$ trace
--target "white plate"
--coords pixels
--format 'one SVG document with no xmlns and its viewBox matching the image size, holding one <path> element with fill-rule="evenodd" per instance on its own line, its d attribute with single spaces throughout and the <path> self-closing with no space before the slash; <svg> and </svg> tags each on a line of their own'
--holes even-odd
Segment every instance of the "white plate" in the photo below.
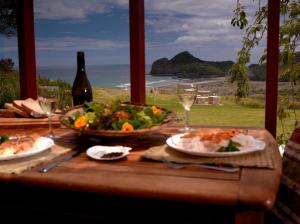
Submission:
<svg viewBox="0 0 300 224">
<path fill-rule="evenodd" d="M 31 156 L 42 152 L 50 148 L 54 145 L 54 141 L 50 138 L 44 137 L 39 137 L 35 142 L 32 148 L 29 150 L 23 153 L 19 153 L 14 155 L 4 156 L 6 155 L 0 155 L 0 161 L 3 160 L 10 160 L 22 158 Z"/>
<path fill-rule="evenodd" d="M 266 145 L 264 141 L 256 139 L 251 136 L 249 136 L 251 141 L 251 145 L 244 147 L 240 148 L 240 151 L 228 152 L 215 152 L 217 151 L 209 152 L 205 147 L 202 149 L 198 148 L 190 149 L 192 148 L 183 147 L 181 143 L 180 145 L 181 137 L 185 134 L 178 134 L 168 138 L 166 141 L 167 145 L 176 150 L 187 154 L 206 157 L 219 157 L 234 156 L 251 153 L 264 150 Z M 197 140 L 198 141 L 201 143 L 201 141 Z"/>
<path fill-rule="evenodd" d="M 103 146 L 97 145 L 99 146 L 94 146 L 89 148 L 86 152 L 88 156 L 94 159 L 99 160 L 115 160 L 120 159 L 128 155 L 131 149 L 130 147 L 118 146 Z M 108 153 L 112 153 L 115 152 L 122 152 L 122 155 L 115 157 L 106 158 L 102 158 L 103 155 Z"/>
</svg>

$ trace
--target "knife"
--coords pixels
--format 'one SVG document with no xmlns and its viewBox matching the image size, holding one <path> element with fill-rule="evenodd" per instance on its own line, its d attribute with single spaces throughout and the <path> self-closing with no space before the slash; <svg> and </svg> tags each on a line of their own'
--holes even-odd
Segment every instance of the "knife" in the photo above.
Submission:
<svg viewBox="0 0 300 224">
<path fill-rule="evenodd" d="M 63 162 L 70 160 L 75 157 L 79 155 L 80 153 L 84 151 L 85 150 L 72 150 L 72 151 L 68 153 L 64 156 L 63 157 L 48 164 L 46 164 L 46 165 L 39 168 L 38 171 L 42 173 L 46 173 L 51 169 L 57 166 Z"/>
</svg>

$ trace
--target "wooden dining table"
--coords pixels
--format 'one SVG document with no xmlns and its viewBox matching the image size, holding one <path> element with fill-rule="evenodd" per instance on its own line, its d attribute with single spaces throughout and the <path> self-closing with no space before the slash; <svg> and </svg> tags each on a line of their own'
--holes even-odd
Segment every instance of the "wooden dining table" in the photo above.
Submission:
<svg viewBox="0 0 300 224">
<path fill-rule="evenodd" d="M 5 174 L 0 172 L 0 189 L 1 195 L 0 206 L 11 219 L 16 210 L 23 218 L 30 217 L 38 217 L 49 220 L 54 217 L 78 220 L 119 220 L 140 223 L 150 223 L 163 221 L 177 223 L 264 223 L 264 214 L 273 208 L 278 190 L 281 176 L 281 158 L 276 141 L 266 129 L 249 128 L 249 133 L 264 140 L 267 146 L 272 148 L 275 160 L 273 169 L 241 167 L 237 172 L 226 172 L 200 167 L 189 167 L 181 169 L 174 169 L 161 162 L 144 159 L 142 155 L 150 147 L 165 143 L 167 137 L 177 132 L 179 127 L 167 127 L 159 133 L 131 137 L 105 138 L 90 136 L 80 136 L 75 132 L 63 127 L 56 127 L 54 130 L 55 134 L 79 142 L 75 150 L 82 150 L 79 155 L 58 165 L 46 173 L 42 173 L 38 171 L 43 164 L 25 171 L 20 174 Z M 114 161 L 100 161 L 89 158 L 84 150 L 93 145 L 122 145 L 132 147 L 130 154 L 125 158 Z M 22 135 L 36 133 L 44 136 L 47 132 L 47 124 L 40 125 L 27 123 L 14 125 L 0 123 L 0 134 L 13 135 L 17 134 Z M 48 160 L 45 164 L 53 162 Z M 60 159 L 63 155 L 53 160 Z"/>
</svg>

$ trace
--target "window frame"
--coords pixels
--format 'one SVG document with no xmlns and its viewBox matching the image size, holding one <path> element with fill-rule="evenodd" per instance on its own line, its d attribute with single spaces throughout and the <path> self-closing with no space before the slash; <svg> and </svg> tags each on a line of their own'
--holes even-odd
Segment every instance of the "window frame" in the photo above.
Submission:
<svg viewBox="0 0 300 224">
<path fill-rule="evenodd" d="M 35 46 L 33 0 L 20 0 L 18 3 L 18 41 L 20 72 L 20 79 L 21 99 L 25 99 L 29 97 L 36 98 L 36 69 Z M 277 111 L 278 89 L 278 69 L 279 47 L 280 4 L 280 0 L 268 0 L 268 19 L 267 42 L 267 69 L 266 86 L 265 119 L 265 128 L 276 138 Z M 145 36 L 144 32 L 145 28 L 144 7 L 144 0 L 129 0 L 129 14 L 130 22 L 129 26 L 130 32 L 130 69 L 131 91 L 131 101 L 134 103 L 145 104 Z"/>
</svg>

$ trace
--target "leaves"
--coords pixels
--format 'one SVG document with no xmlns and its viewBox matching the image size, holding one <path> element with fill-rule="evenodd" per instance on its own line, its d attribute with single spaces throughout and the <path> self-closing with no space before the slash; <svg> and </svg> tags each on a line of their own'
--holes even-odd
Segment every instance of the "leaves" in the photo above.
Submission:
<svg viewBox="0 0 300 224">
<path fill-rule="evenodd" d="M 17 0 L 0 0 L 0 34 L 2 34 L 8 37 L 11 37 L 16 35 L 17 33 Z"/>
<path fill-rule="evenodd" d="M 122 130 L 123 124 L 127 122 L 129 124 L 135 129 L 149 128 L 155 125 L 159 125 L 164 122 L 168 115 L 170 111 L 160 110 L 160 114 L 154 114 L 151 107 L 137 106 L 136 105 L 124 104 L 118 101 L 117 101 L 112 104 L 105 105 L 100 103 L 95 102 L 85 103 L 84 106 L 84 112 L 82 113 L 78 112 L 74 113 L 72 117 L 64 120 L 63 123 L 74 125 L 77 119 L 84 115 L 87 121 L 87 128 L 99 130 Z"/>
<path fill-rule="evenodd" d="M 289 118 L 293 113 L 293 119 L 298 120 L 295 109 L 297 95 L 295 86 L 300 84 L 300 63 L 298 55 L 294 52 L 299 49 L 300 41 L 300 4 L 299 0 L 280 0 L 280 11 L 282 20 L 283 20 L 280 26 L 280 49 L 279 47 L 280 53 L 279 61 L 280 69 L 279 78 L 290 82 L 290 90 L 286 93 L 281 92 L 280 99 L 277 112 L 279 120 L 282 125 L 283 133 L 279 134 L 278 138 L 280 142 L 285 142 L 288 137 L 283 125 L 283 120 Z M 244 18 L 244 14 L 245 8 L 237 1 L 237 5 L 234 11 L 235 15 L 231 22 L 232 25 L 245 29 L 245 34 L 243 39 L 241 48 L 238 52 L 236 62 L 230 70 L 230 77 L 229 81 L 236 84 L 236 94 L 237 100 L 239 100 L 247 95 L 249 86 L 248 83 L 248 75 L 247 66 L 250 61 L 252 49 L 258 46 L 264 35 L 267 28 L 267 5 L 260 7 L 260 1 L 259 4 L 259 8 L 254 15 L 254 20 L 252 24 L 242 23 L 248 18 Z M 266 49 L 260 59 L 260 63 L 266 62 Z M 293 109 L 292 113 L 288 112 L 288 109 Z"/>
<path fill-rule="evenodd" d="M 0 135 L 0 144 L 8 140 L 9 140 L 9 136 L 5 135 Z"/>
<path fill-rule="evenodd" d="M 12 72 L 13 70 L 14 63 L 11 58 L 1 58 L 0 63 L 0 70 L 6 73 Z"/>
<path fill-rule="evenodd" d="M 93 102 L 85 102 L 84 104 L 84 108 L 85 112 L 92 112 L 99 113 L 103 112 L 105 106 L 104 105 L 104 104 L 97 103 Z"/>
<path fill-rule="evenodd" d="M 96 117 L 96 113 L 94 112 L 87 112 L 85 115 L 85 117 L 87 121 L 88 124 L 93 124 Z"/>
<path fill-rule="evenodd" d="M 237 147 L 239 147 L 242 145 L 238 143 L 231 140 L 229 140 L 229 144 L 225 147 L 223 146 L 218 149 L 217 152 L 230 152 L 239 151 L 241 150 Z"/>
<path fill-rule="evenodd" d="M 251 49 L 258 45 L 263 36 L 266 29 L 267 8 L 264 6 L 259 8 L 259 9 L 255 14 L 255 19 L 253 23 L 249 26 L 247 20 L 245 11 L 245 7 L 240 4 L 238 0 L 237 1 L 237 5 L 235 11 L 235 16 L 231 22 L 232 26 L 237 26 L 241 29 L 246 28 L 246 32 L 244 37 L 242 41 L 242 46 L 237 55 L 237 62 L 233 65 L 229 71 L 230 77 L 229 81 L 232 83 L 236 83 L 236 93 L 237 101 L 249 95 L 249 78 L 248 76 L 249 72 L 247 66 L 250 61 L 251 53 L 250 54 Z"/>
<path fill-rule="evenodd" d="M 235 15 L 235 16 L 231 21 L 232 26 L 236 26 L 240 28 L 241 29 L 242 29 L 247 26 L 248 22 L 246 15 L 245 8 L 246 7 L 242 6 L 239 2 L 237 2 L 237 6 L 235 10 L 233 11 Z"/>
</svg>

